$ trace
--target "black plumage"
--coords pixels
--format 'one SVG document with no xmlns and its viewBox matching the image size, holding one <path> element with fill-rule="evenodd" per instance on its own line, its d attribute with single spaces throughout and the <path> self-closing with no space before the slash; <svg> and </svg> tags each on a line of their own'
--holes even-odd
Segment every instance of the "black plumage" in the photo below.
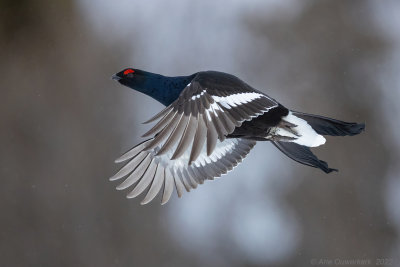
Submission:
<svg viewBox="0 0 400 267">
<path fill-rule="evenodd" d="M 168 106 L 145 123 L 158 122 L 142 136 L 151 138 L 136 146 L 119 158 L 118 162 L 129 161 L 120 171 L 110 179 L 115 180 L 127 177 L 116 189 L 123 189 L 134 186 L 128 197 L 135 197 L 148 189 L 148 193 L 142 203 L 147 203 L 153 199 L 159 191 L 163 191 L 162 203 L 167 203 L 175 186 L 179 197 L 184 190 L 189 191 L 206 180 L 211 180 L 231 170 L 242 161 L 258 141 L 270 141 L 282 152 L 299 163 L 320 169 L 327 173 L 337 170 L 328 167 L 327 163 L 318 159 L 309 148 L 319 146 L 325 143 L 324 135 L 342 136 L 359 134 L 364 128 L 364 124 L 348 123 L 324 117 L 289 110 L 274 99 L 255 89 L 233 75 L 212 71 L 199 72 L 188 76 L 169 77 L 134 69 L 126 69 L 112 76 L 122 84 L 144 93 Z"/>
</svg>

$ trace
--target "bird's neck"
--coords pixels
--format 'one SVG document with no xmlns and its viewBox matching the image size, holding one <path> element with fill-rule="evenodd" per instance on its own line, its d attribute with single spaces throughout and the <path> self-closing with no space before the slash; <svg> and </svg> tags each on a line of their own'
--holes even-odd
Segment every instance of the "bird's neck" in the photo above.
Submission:
<svg viewBox="0 0 400 267">
<path fill-rule="evenodd" d="M 195 75 L 186 76 L 168 77 L 157 74 L 153 74 L 148 77 L 144 82 L 142 87 L 136 89 L 150 96 L 166 106 L 170 105 L 174 101 L 178 98 L 183 89 L 188 85 Z"/>
</svg>

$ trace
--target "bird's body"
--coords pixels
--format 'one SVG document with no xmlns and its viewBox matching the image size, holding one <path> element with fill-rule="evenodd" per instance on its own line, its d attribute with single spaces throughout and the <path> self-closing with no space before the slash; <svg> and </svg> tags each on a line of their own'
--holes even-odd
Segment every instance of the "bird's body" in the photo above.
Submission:
<svg viewBox="0 0 400 267">
<path fill-rule="evenodd" d="M 258 141 L 271 141 L 275 146 L 289 157 L 303 164 L 318 168 L 328 173 L 334 170 L 328 167 L 327 163 L 318 159 L 309 148 L 319 146 L 325 143 L 324 135 L 356 135 L 364 129 L 364 124 L 348 123 L 332 119 L 289 110 L 272 98 L 253 88 L 235 76 L 221 72 L 211 71 L 199 72 L 188 76 L 170 77 L 134 69 L 126 69 L 112 76 L 122 84 L 153 97 L 167 107 L 147 122 L 159 121 L 144 136 L 152 137 L 135 147 L 122 156 L 117 162 L 131 160 L 110 180 L 114 180 L 129 176 L 117 189 L 123 189 L 135 185 L 128 197 L 135 197 L 150 188 L 142 204 L 149 203 L 163 187 L 162 204 L 168 201 L 175 186 L 180 197 L 184 189 L 188 191 L 208 179 L 212 179 L 226 173 L 238 164 L 245 157 Z"/>
</svg>

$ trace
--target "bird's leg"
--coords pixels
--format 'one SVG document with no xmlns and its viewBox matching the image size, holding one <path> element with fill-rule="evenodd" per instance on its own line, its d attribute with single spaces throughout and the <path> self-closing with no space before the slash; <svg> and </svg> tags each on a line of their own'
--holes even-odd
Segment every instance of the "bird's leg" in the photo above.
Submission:
<svg viewBox="0 0 400 267">
<path fill-rule="evenodd" d="M 301 137 L 301 135 L 296 131 L 292 128 L 298 126 L 294 124 L 286 121 L 285 120 L 281 120 L 278 125 L 272 128 L 267 132 L 267 136 L 265 138 L 272 141 L 291 141 L 295 140 L 299 137 Z M 286 133 L 290 134 L 294 136 L 288 136 L 283 132 L 288 132 Z"/>
<path fill-rule="evenodd" d="M 299 133 L 292 129 L 293 127 L 297 127 L 298 126 L 294 124 L 286 121 L 285 120 L 281 120 L 277 127 L 279 127 L 289 132 L 298 137 L 302 137 L 301 136 Z"/>
<path fill-rule="evenodd" d="M 298 139 L 294 137 L 283 136 L 281 135 L 274 135 L 272 136 L 268 136 L 267 139 L 271 141 L 292 141 Z"/>
</svg>

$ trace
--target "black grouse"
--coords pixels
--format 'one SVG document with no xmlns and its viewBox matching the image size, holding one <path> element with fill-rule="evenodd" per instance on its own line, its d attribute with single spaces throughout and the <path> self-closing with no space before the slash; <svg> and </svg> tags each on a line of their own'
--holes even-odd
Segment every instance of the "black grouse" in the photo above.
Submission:
<svg viewBox="0 0 400 267">
<path fill-rule="evenodd" d="M 212 180 L 231 170 L 242 161 L 258 141 L 269 141 L 290 158 L 302 164 L 317 168 L 327 173 L 338 170 L 327 167 L 327 163 L 319 159 L 311 152 L 310 147 L 316 147 L 325 144 L 324 135 L 338 136 L 355 135 L 364 130 L 365 124 L 350 123 L 315 115 L 289 110 L 274 99 L 255 89 L 233 75 L 214 71 L 203 71 L 188 76 L 168 77 L 132 68 L 128 68 L 113 75 L 113 79 L 124 85 L 148 95 L 162 103 L 166 108 L 145 123 L 159 121 L 143 136 L 151 138 L 134 147 L 116 160 L 117 163 L 127 161 L 126 165 L 119 170 L 110 180 L 127 178 L 116 188 L 120 190 L 133 186 L 133 190 L 126 196 L 131 199 L 148 189 L 147 194 L 141 204 L 147 204 L 162 190 L 162 204 L 168 202 L 175 186 L 179 198 L 184 190 L 189 191 L 206 180 Z"/>
</svg>

